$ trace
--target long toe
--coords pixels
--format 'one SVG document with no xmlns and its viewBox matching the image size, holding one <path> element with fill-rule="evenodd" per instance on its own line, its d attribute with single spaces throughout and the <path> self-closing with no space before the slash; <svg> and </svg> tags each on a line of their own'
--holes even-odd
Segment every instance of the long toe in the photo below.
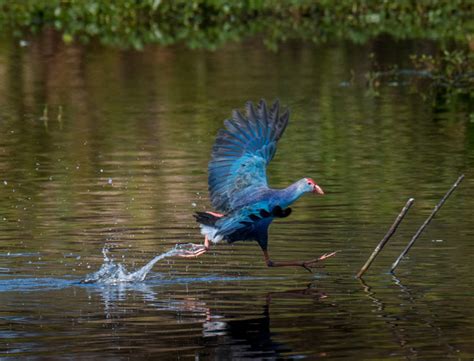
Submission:
<svg viewBox="0 0 474 361">
<path fill-rule="evenodd" d="M 318 263 L 328 258 L 332 257 L 337 254 L 338 251 L 333 252 L 324 254 L 318 258 L 310 260 L 303 262 L 302 266 L 306 269 L 307 269 L 311 267 L 316 267 Z"/>
<path fill-rule="evenodd" d="M 337 254 L 338 252 L 339 251 L 334 251 L 334 252 L 323 254 L 325 255 L 320 256 L 318 260 L 324 260 L 333 256 Z"/>
<path fill-rule="evenodd" d="M 199 248 L 195 249 L 194 249 L 191 251 L 186 250 L 182 250 L 177 256 L 185 258 L 192 258 L 197 257 L 203 254 L 207 251 L 207 248 L 204 246 L 199 246 Z"/>
<path fill-rule="evenodd" d="M 177 255 L 180 257 L 185 258 L 194 258 L 199 256 L 206 252 L 204 251 L 198 251 L 194 252 L 189 252 Z"/>
</svg>

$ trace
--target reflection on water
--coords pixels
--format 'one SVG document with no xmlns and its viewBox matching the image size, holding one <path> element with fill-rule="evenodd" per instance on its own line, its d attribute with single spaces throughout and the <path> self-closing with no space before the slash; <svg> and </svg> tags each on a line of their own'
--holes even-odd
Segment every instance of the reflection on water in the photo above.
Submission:
<svg viewBox="0 0 474 361">
<path fill-rule="evenodd" d="M 53 38 L 43 37 L 22 48 L 7 40 L 0 45 L 0 355 L 36 358 L 56 357 L 122 359 L 134 358 L 205 359 L 265 359 L 343 357 L 351 359 L 412 359 L 473 358 L 472 331 L 474 321 L 472 306 L 474 184 L 471 171 L 474 161 L 472 106 L 464 99 L 427 101 L 407 84 L 381 84 L 378 97 L 367 92 L 364 74 L 371 69 L 370 52 L 380 65 L 403 64 L 409 53 L 432 44 L 379 39 L 361 47 L 343 43 L 319 47 L 292 42 L 273 54 L 253 41 L 212 52 L 187 50 L 179 47 L 150 48 L 142 52 L 108 50 L 94 45 L 67 47 Z M 299 269 L 267 269 L 255 244 L 218 245 L 198 260 L 169 257 L 150 263 L 179 243 L 202 243 L 192 212 L 209 208 L 206 168 L 214 136 L 231 109 L 260 98 L 279 99 L 292 109 L 292 119 L 269 171 L 270 183 L 278 188 L 304 176 L 311 176 L 327 191 L 326 197 L 303 197 L 295 206 L 292 216 L 271 225 L 269 246 L 274 260 L 301 259 L 338 249 L 342 250 L 313 275 Z M 386 273 L 394 259 L 461 172 L 467 177 L 441 210 L 400 267 L 397 279 Z M 360 283 L 354 277 L 409 196 L 416 199 L 414 208 Z M 100 250 L 107 244 L 114 244 L 107 257 L 127 275 L 143 269 L 144 282 L 80 284 L 106 264 Z"/>
</svg>

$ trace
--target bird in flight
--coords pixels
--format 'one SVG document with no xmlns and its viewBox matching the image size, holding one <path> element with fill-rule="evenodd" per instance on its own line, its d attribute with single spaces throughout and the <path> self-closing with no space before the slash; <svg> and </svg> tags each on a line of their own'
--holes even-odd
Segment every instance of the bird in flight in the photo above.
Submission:
<svg viewBox="0 0 474 361">
<path fill-rule="evenodd" d="M 300 266 L 310 271 L 315 264 L 336 254 L 336 252 L 328 253 L 314 259 L 303 261 L 273 261 L 268 254 L 268 229 L 274 218 L 285 218 L 292 212 L 289 206 L 305 193 L 324 194 L 323 189 L 310 178 L 302 178 L 284 189 L 273 189 L 268 186 L 266 168 L 275 154 L 278 142 L 287 127 L 289 119 L 289 110 L 281 110 L 277 99 L 269 109 L 263 99 L 256 108 L 250 101 L 246 105 L 246 116 L 237 110 L 233 110 L 232 117 L 224 122 L 225 128 L 218 132 L 208 167 L 208 181 L 211 203 L 216 211 L 196 212 L 195 217 L 201 228 L 201 232 L 205 237 L 204 244 L 181 254 L 182 257 L 197 257 L 207 252 L 212 244 L 224 240 L 230 243 L 251 240 L 256 241 L 262 249 L 265 262 L 268 267 Z"/>
</svg>

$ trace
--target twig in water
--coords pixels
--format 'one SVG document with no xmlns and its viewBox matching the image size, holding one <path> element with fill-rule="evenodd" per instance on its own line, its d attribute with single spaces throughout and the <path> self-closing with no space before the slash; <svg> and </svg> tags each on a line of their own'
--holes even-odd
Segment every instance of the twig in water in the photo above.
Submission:
<svg viewBox="0 0 474 361">
<path fill-rule="evenodd" d="M 422 225 L 417 231 L 406 247 L 391 267 L 390 271 L 392 274 L 402 259 L 408 252 L 422 233 L 426 227 L 427 227 L 438 211 L 440 209 L 447 199 L 458 186 L 464 178 L 464 173 L 457 180 L 441 200 L 435 207 L 432 212 Z"/>
<path fill-rule="evenodd" d="M 412 205 L 415 199 L 409 198 L 404 207 L 388 231 L 380 242 L 374 250 L 369 258 L 364 265 L 355 277 L 359 278 L 367 271 L 371 264 L 395 232 L 401 222 Z"/>
</svg>

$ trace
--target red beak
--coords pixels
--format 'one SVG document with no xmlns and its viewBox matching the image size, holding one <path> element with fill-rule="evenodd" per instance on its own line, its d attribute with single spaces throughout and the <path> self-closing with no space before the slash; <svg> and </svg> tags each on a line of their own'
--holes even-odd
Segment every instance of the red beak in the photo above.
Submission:
<svg viewBox="0 0 474 361">
<path fill-rule="evenodd" d="M 313 189 L 313 193 L 318 193 L 316 194 L 324 195 L 324 192 L 321 187 L 316 184 L 314 184 Z"/>
</svg>

